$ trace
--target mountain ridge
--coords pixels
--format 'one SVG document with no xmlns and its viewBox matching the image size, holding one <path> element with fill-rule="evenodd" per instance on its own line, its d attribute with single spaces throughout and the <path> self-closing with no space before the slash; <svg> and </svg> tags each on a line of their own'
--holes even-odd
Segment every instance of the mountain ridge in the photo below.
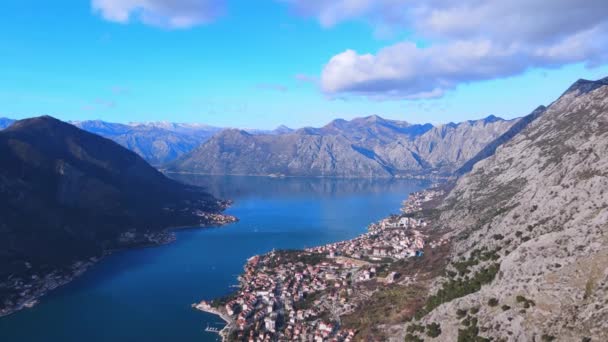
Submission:
<svg viewBox="0 0 608 342">
<path fill-rule="evenodd" d="M 113 123 L 100 120 L 71 121 L 69 122 L 80 128 L 113 140 L 123 146 L 137 153 L 150 163 L 158 167 L 165 167 L 200 146 L 213 136 L 231 128 L 223 128 L 197 123 L 149 122 Z M 322 136 L 341 135 L 351 141 L 352 148 L 356 151 L 374 151 L 363 155 L 376 155 L 381 156 L 382 152 L 374 150 L 376 146 L 383 145 L 399 140 L 412 140 L 438 127 L 443 131 L 442 138 L 449 131 L 463 124 L 470 124 L 480 122 L 495 124 L 504 120 L 492 115 L 479 120 L 470 120 L 460 123 L 451 123 L 435 126 L 431 124 L 411 124 L 405 121 L 386 119 L 378 115 L 371 115 L 350 120 L 336 119 L 321 127 L 307 127 L 295 129 L 282 125 L 272 130 L 250 129 L 241 129 L 253 135 L 270 135 L 281 136 L 291 134 L 306 136 L 318 135 Z M 406 155 L 405 159 L 416 160 L 421 164 L 420 152 L 405 151 Z M 393 177 L 394 170 L 389 165 L 379 175 L 383 177 Z M 0 122 L 0 129 L 10 125 L 14 120 L 6 119 Z M 374 174 L 359 174 L 355 177 L 374 177 L 379 176 Z M 330 170 L 329 174 L 320 174 L 314 176 L 333 176 Z M 387 158 L 385 155 L 378 158 Z M 416 170 L 420 167 L 415 166 Z"/>
<path fill-rule="evenodd" d="M 349 120 L 337 119 L 320 128 L 305 127 L 286 134 L 240 136 L 231 131 L 222 131 L 195 149 L 162 167 L 166 172 L 241 175 L 266 175 L 361 178 L 414 176 L 430 172 L 440 175 L 448 175 L 481 150 L 488 143 L 497 138 L 520 119 L 505 120 L 492 116 L 483 119 L 466 121 L 461 123 L 436 126 L 428 124 L 412 124 L 402 121 L 383 119 L 377 115 Z M 248 153 L 237 153 L 245 149 Z"/>
<path fill-rule="evenodd" d="M 83 130 L 48 116 L 16 121 L 0 133 L 0 235 L 0 316 L 21 307 L 28 300 L 46 292 L 50 285 L 64 282 L 82 271 L 84 266 L 113 249 L 169 241 L 171 236 L 164 231 L 169 226 L 202 225 L 219 222 L 225 217 L 219 214 L 227 205 L 197 187 L 184 185 L 168 178 L 145 162 L 142 158 L 111 140 Z"/>
<path fill-rule="evenodd" d="M 111 123 L 99 120 L 92 120 L 88 121 L 77 121 L 72 123 L 78 127 L 111 139 L 117 142 L 123 146 L 137 153 L 153 165 L 159 165 L 174 159 L 196 147 L 221 129 L 216 127 L 198 124 L 186 124 L 161 122 L 147 123 L 131 123 L 127 124 Z"/>
<path fill-rule="evenodd" d="M 438 207 L 427 212 L 442 240 L 452 242 L 445 271 L 429 284 L 429 298 L 416 314 L 419 319 L 403 326 L 391 326 L 392 341 L 415 340 L 417 328 L 437 324 L 441 327 L 437 341 L 503 339 L 516 341 L 525 340 L 603 341 L 608 339 L 608 313 L 604 310 L 608 280 L 608 223 L 608 84 L 603 80 L 577 82 L 546 108 L 538 108 L 534 119 L 487 158 L 480 161 L 459 179 L 445 200 Z"/>
</svg>

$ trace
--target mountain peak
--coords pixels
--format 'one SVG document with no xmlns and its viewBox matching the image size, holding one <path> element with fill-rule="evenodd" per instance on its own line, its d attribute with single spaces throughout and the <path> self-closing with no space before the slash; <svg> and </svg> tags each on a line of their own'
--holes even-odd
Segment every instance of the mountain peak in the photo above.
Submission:
<svg viewBox="0 0 608 342">
<path fill-rule="evenodd" d="M 10 126 L 6 129 L 12 131 L 26 129 L 59 129 L 72 128 L 77 129 L 72 125 L 67 123 L 48 115 L 42 115 L 44 116 L 35 117 L 16 121 Z"/>
<path fill-rule="evenodd" d="M 351 120 L 350 122 L 355 123 L 376 124 L 383 124 L 391 121 L 392 120 L 388 120 L 378 115 L 374 114 L 375 115 L 371 115 L 363 117 L 356 118 Z"/>
<path fill-rule="evenodd" d="M 274 133 L 280 134 L 289 133 L 294 131 L 293 129 L 285 125 L 280 125 L 274 129 Z"/>
<path fill-rule="evenodd" d="M 368 121 L 386 121 L 385 119 L 378 115 L 374 114 L 369 116 L 363 117 L 363 120 Z"/>
<path fill-rule="evenodd" d="M 221 132 L 221 135 L 228 136 L 249 136 L 253 135 L 245 130 L 234 128 L 229 128 L 227 129 L 226 129 Z"/>
<path fill-rule="evenodd" d="M 491 123 L 499 121 L 502 121 L 503 119 L 492 114 L 483 119 L 483 121 L 487 123 Z"/>
<path fill-rule="evenodd" d="M 594 80 L 580 79 L 573 83 L 562 95 L 562 96 L 569 93 L 573 92 L 578 91 L 580 95 L 588 93 L 600 87 L 608 85 L 608 77 L 606 77 L 601 79 L 593 81 Z"/>
</svg>

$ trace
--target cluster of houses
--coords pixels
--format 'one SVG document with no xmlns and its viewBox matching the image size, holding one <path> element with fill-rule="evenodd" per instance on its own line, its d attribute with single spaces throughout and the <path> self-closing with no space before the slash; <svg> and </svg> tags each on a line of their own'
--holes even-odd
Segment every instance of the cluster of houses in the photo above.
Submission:
<svg viewBox="0 0 608 342">
<path fill-rule="evenodd" d="M 431 201 L 445 195 L 445 191 L 441 189 L 436 187 L 431 188 L 426 190 L 413 193 L 402 203 L 402 207 L 401 211 L 405 214 L 415 212 L 421 209 L 423 203 Z"/>
<path fill-rule="evenodd" d="M 341 302 L 345 303 L 347 297 L 350 274 L 344 266 L 328 259 L 320 258 L 318 263 L 306 263 L 298 260 L 313 254 L 305 251 L 300 252 L 274 252 L 261 256 L 256 256 L 249 259 L 245 267 L 245 272 L 240 278 L 240 291 L 220 309 L 230 316 L 238 340 L 261 341 L 291 340 L 322 341 L 351 341 L 355 334 L 354 330 L 341 329 L 328 317 L 324 317 L 326 306 Z M 316 293 L 322 293 L 326 295 L 315 300 Z M 288 257 L 287 253 L 298 253 Z"/>
<path fill-rule="evenodd" d="M 372 262 L 386 260 L 386 258 L 397 260 L 422 255 L 422 251 L 425 245 L 425 235 L 415 228 L 425 227 L 427 223 L 419 219 L 394 216 L 373 224 L 368 227 L 368 232 L 354 239 L 307 249 L 307 251 L 315 253 L 326 253 L 331 257 L 343 256 L 355 259 Z"/>
<path fill-rule="evenodd" d="M 356 334 L 355 330 L 343 328 L 340 324 L 340 317 L 353 311 L 363 299 L 360 291 L 353 290 L 357 284 L 375 280 L 380 284 L 390 284 L 398 280 L 399 274 L 392 272 L 380 276 L 377 267 L 400 259 L 422 256 L 426 237 L 421 231 L 428 223 L 407 214 L 419 210 L 422 203 L 436 197 L 439 193 L 427 195 L 423 192 L 414 194 L 403 204 L 410 209 L 399 215 L 395 215 L 370 225 L 367 232 L 354 239 L 325 245 L 300 251 L 280 251 L 250 258 L 240 279 L 240 289 L 232 298 L 216 310 L 224 316 L 228 316 L 230 329 L 236 339 L 247 341 L 267 341 L 300 340 L 321 342 L 326 341 L 351 341 Z"/>
</svg>

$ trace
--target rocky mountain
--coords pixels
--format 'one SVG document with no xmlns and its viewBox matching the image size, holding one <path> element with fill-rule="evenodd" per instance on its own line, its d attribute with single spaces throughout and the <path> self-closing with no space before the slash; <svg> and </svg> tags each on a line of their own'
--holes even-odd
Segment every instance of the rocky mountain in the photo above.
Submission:
<svg viewBox="0 0 608 342">
<path fill-rule="evenodd" d="M 170 226 L 208 224 L 226 205 L 197 187 L 187 186 L 167 178 L 134 153 L 107 139 L 84 131 L 70 124 L 47 116 L 17 121 L 0 134 L 0 315 L 20 306 L 24 300 L 60 283 L 77 271 L 79 265 L 112 249 L 142 244 L 156 243 L 163 239 L 164 229 Z"/>
<path fill-rule="evenodd" d="M 518 120 L 503 120 L 493 116 L 480 120 L 438 126 L 426 125 L 413 125 L 400 121 L 383 119 L 377 115 L 349 121 L 338 119 L 321 128 L 304 128 L 288 133 L 277 135 L 264 134 L 254 135 L 238 130 L 224 130 L 194 150 L 163 167 L 170 172 L 212 174 L 346 177 L 354 178 L 407 176 L 432 173 L 445 174 L 453 172 L 478 153 L 487 145 L 509 130 Z"/>
<path fill-rule="evenodd" d="M 458 169 L 455 173 L 459 175 L 469 172 L 476 163 L 494 154 L 496 149 L 513 138 L 517 134 L 527 127 L 530 123 L 540 116 L 547 108 L 542 105 L 531 113 L 520 119 L 504 133 L 488 144 L 472 158 L 467 161 L 463 166 Z"/>
<path fill-rule="evenodd" d="M 172 161 L 195 148 L 206 141 L 215 134 L 225 129 L 223 128 L 195 123 L 150 122 L 146 123 L 132 123 L 126 124 L 112 123 L 99 120 L 70 122 L 80 128 L 110 139 L 135 152 L 152 165 L 158 166 Z M 273 130 L 265 130 L 247 129 L 246 132 L 256 135 L 262 134 L 277 135 L 290 133 L 295 130 L 282 125 Z"/>
<path fill-rule="evenodd" d="M 597 81 L 579 80 L 552 104 L 533 113 L 536 118 L 496 150 L 494 154 L 474 165 L 469 173 L 461 177 L 442 205 L 427 214 L 434 219 L 436 228 L 451 245 L 445 272 L 431 283 L 428 298 L 415 315 L 420 319 L 403 326 L 392 326 L 395 341 L 427 339 L 438 341 L 608 341 L 608 225 L 608 78 Z"/>
<path fill-rule="evenodd" d="M 360 118 L 356 118 L 350 121 L 339 119 L 334 120 L 325 126 L 320 128 L 305 128 L 300 130 L 299 133 L 304 134 L 331 135 L 341 135 L 346 137 L 350 140 L 362 144 L 388 143 L 400 138 L 412 138 L 425 133 L 434 127 L 430 124 L 410 124 L 404 121 L 392 120 L 385 119 L 377 115 Z"/>
<path fill-rule="evenodd" d="M 11 125 L 14 121 L 14 120 L 6 118 L 0 118 L 0 129 L 4 129 Z"/>
<path fill-rule="evenodd" d="M 110 123 L 98 120 L 84 121 L 73 122 L 77 127 L 113 140 L 138 154 L 151 164 L 158 165 L 171 161 L 185 153 L 190 151 L 205 141 L 214 134 L 222 129 L 221 128 L 200 124 L 186 124 L 163 122 L 122 124 L 114 123 Z"/>
<path fill-rule="evenodd" d="M 290 133 L 294 131 L 295 130 L 284 125 L 281 125 L 276 128 L 272 130 L 258 129 L 245 129 L 246 132 L 252 134 L 256 135 L 263 134 L 278 135 Z"/>
</svg>

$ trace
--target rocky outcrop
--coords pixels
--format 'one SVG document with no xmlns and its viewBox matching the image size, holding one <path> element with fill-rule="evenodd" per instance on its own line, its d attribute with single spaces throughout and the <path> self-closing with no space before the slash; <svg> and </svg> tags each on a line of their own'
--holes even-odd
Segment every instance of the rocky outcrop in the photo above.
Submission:
<svg viewBox="0 0 608 342">
<path fill-rule="evenodd" d="M 598 81 L 580 80 L 510 140 L 497 148 L 495 154 L 477 163 L 470 172 L 461 178 L 440 209 L 439 225 L 452 242 L 450 262 L 445 275 L 436 280 L 430 292 L 431 296 L 421 313 L 422 320 L 407 326 L 440 323 L 441 334 L 433 339 L 425 335 L 419 337 L 440 341 L 465 341 L 491 338 L 496 341 L 608 341 L 608 236 L 608 109 L 608 78 Z M 405 330 L 394 339 L 403 341 Z"/>
<path fill-rule="evenodd" d="M 277 135 L 251 135 L 244 131 L 228 130 L 221 132 L 191 152 L 164 166 L 168 172 L 244 175 L 273 175 L 358 178 L 408 176 L 433 173 L 448 175 L 478 153 L 488 144 L 504 134 L 517 120 L 506 121 L 492 116 L 485 119 L 434 127 L 430 124 L 412 125 L 401 121 L 387 120 L 374 115 L 349 121 L 338 119 L 321 128 L 305 128 L 289 133 Z"/>
</svg>

